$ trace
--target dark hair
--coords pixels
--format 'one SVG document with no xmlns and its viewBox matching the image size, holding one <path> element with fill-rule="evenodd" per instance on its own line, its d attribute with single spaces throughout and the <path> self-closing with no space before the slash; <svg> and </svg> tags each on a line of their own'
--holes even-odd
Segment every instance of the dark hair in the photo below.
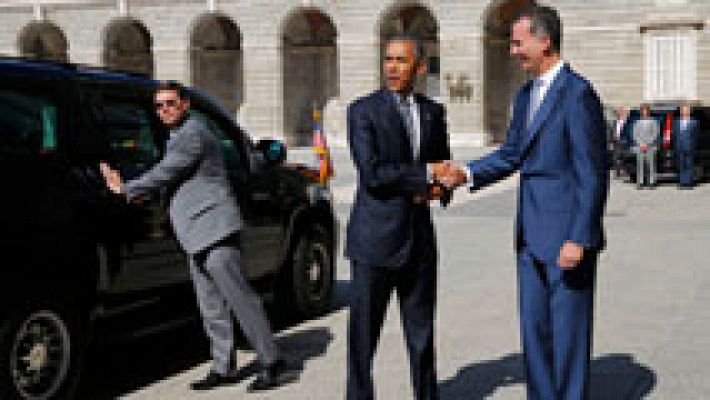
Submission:
<svg viewBox="0 0 710 400">
<path fill-rule="evenodd" d="M 186 89 L 183 85 L 176 81 L 168 80 L 170 81 L 163 81 L 159 82 L 159 83 L 155 89 L 155 93 L 162 91 L 173 91 L 177 93 L 179 98 L 183 100 L 188 98 Z"/>
<path fill-rule="evenodd" d="M 399 34 L 395 34 L 386 38 L 385 42 L 385 46 L 392 42 L 397 41 L 408 41 L 414 43 L 415 57 L 416 61 L 423 61 L 425 58 L 425 51 L 423 43 L 418 37 L 412 34 L 401 33 Z"/>
<path fill-rule="evenodd" d="M 550 38 L 552 50 L 558 53 L 561 51 L 562 39 L 562 23 L 558 13 L 554 8 L 546 6 L 536 5 L 530 5 L 524 7 L 517 12 L 513 20 L 514 23 L 522 19 L 530 19 L 530 32 L 534 35 L 538 36 L 543 35 Z"/>
</svg>

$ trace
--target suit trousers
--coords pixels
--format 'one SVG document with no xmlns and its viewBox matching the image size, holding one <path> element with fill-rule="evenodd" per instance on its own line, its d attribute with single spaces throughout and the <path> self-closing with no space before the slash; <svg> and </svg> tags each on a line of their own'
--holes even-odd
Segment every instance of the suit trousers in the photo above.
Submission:
<svg viewBox="0 0 710 400">
<path fill-rule="evenodd" d="M 347 400 L 374 400 L 374 392 L 372 374 L 372 362 L 378 342 L 389 300 L 393 291 L 397 293 L 401 317 L 410 363 L 411 378 L 414 390 L 414 397 L 419 400 L 431 400 L 438 399 L 434 343 L 434 320 L 436 297 L 436 282 L 437 278 L 435 254 L 420 254 L 408 263 L 398 268 L 388 268 L 352 262 L 352 291 L 350 309 L 348 348 Z"/>
<path fill-rule="evenodd" d="M 262 365 L 267 366 L 273 364 L 279 357 L 277 346 L 260 297 L 250 286 L 242 270 L 240 259 L 240 252 L 235 240 L 228 240 L 219 243 L 202 252 L 190 257 L 190 270 L 205 330 L 210 342 L 212 358 L 212 370 L 220 374 L 227 374 L 233 364 L 234 350 L 234 340 L 233 315 L 237 320 L 240 327 L 251 347 L 255 350 Z"/>
<path fill-rule="evenodd" d="M 647 183 L 649 185 L 653 186 L 656 182 L 656 176 L 655 151 L 650 150 L 642 153 L 640 150 L 637 154 L 637 185 L 641 186 Z M 645 172 L 648 171 L 648 174 Z"/>
<path fill-rule="evenodd" d="M 588 398 L 588 384 L 592 337 L 593 297 L 597 257 L 597 253 L 587 253 L 581 263 L 573 269 L 564 270 L 555 263 L 547 263 L 537 260 L 524 245 L 518 252 L 518 274 L 521 333 L 527 378 L 529 400 L 582 400 Z"/>
<path fill-rule="evenodd" d="M 623 169 L 623 144 L 620 140 L 616 139 L 612 139 L 612 166 L 615 172 L 615 177 L 620 177 L 622 173 Z"/>
<path fill-rule="evenodd" d="M 676 155 L 677 159 L 678 177 L 679 185 L 684 186 L 692 186 L 694 182 L 693 173 L 694 164 L 693 159 L 693 151 L 677 151 Z"/>
</svg>

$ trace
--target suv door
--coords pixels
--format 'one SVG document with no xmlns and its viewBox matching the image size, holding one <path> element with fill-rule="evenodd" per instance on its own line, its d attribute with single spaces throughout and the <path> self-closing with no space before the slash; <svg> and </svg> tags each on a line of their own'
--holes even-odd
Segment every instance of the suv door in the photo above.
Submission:
<svg viewBox="0 0 710 400">
<path fill-rule="evenodd" d="M 275 173 L 266 172 L 258 176 L 250 170 L 248 141 L 237 125 L 215 108 L 203 102 L 192 100 L 192 116 L 201 119 L 218 138 L 224 151 L 226 164 L 234 192 L 237 198 L 244 222 L 244 228 L 240 234 L 241 248 L 243 263 L 247 277 L 252 280 L 272 275 L 278 271 L 284 236 L 280 205 L 274 189 L 280 183 Z"/>
<path fill-rule="evenodd" d="M 160 193 L 139 204 L 127 204 L 122 197 L 114 196 L 106 210 L 107 222 L 104 226 L 104 237 L 111 238 L 105 249 L 108 268 L 100 275 L 100 286 L 106 293 L 126 295 L 135 294 L 159 294 L 157 290 L 189 282 L 189 276 L 185 257 L 174 238 L 167 215 L 167 199 Z M 134 179 L 146 171 L 159 160 L 164 150 L 165 135 L 157 123 L 148 97 L 137 88 L 124 85 L 104 84 L 84 87 L 84 96 L 91 99 L 96 128 L 102 135 L 107 145 L 107 160 L 112 167 L 118 170 L 125 181 Z"/>
<path fill-rule="evenodd" d="M 58 153 L 59 136 L 67 133 L 69 122 L 69 106 L 61 100 L 61 93 L 66 90 L 66 81 L 55 79 L 44 79 L 38 76 L 11 76 L 5 73 L 0 79 L 0 180 L 3 186 L 3 194 L 0 198 L 0 206 L 4 212 L 0 218 L 0 248 L 7 261 L 7 267 L 0 290 L 13 301 L 46 292 L 46 288 L 58 283 L 55 279 L 72 281 L 76 270 L 61 271 L 62 258 L 76 251 L 82 238 L 76 222 L 76 199 L 71 189 L 69 169 Z M 26 291 L 29 281 L 36 290 Z M 75 260 L 81 255 L 75 254 Z"/>
</svg>

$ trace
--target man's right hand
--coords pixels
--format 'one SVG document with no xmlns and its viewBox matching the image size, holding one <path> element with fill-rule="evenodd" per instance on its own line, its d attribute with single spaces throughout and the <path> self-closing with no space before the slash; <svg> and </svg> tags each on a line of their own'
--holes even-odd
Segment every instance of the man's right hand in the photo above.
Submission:
<svg viewBox="0 0 710 400">
<path fill-rule="evenodd" d="M 99 163 L 99 168 L 109 190 L 116 194 L 122 194 L 123 190 L 122 186 L 123 186 L 122 180 L 118 171 L 111 168 L 106 162 L 103 161 Z"/>
</svg>

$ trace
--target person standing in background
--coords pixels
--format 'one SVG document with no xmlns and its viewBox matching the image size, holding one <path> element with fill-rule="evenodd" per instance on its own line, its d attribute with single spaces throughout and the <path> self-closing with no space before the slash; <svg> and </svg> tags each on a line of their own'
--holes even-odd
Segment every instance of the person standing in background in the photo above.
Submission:
<svg viewBox="0 0 710 400">
<path fill-rule="evenodd" d="M 647 104 L 643 104 L 640 109 L 641 115 L 640 119 L 634 124 L 633 131 L 633 150 L 636 155 L 637 161 L 637 173 L 636 175 L 637 189 L 648 187 L 655 190 L 656 180 L 656 154 L 658 146 L 660 127 L 659 122 L 650 115 L 650 106 Z"/>
<path fill-rule="evenodd" d="M 683 104 L 680 109 L 680 117 L 673 123 L 673 131 L 675 143 L 675 151 L 677 164 L 679 189 L 692 189 L 694 182 L 693 172 L 694 166 L 694 156 L 696 139 L 698 132 L 698 123 L 691 115 L 691 108 L 689 104 Z"/>
<path fill-rule="evenodd" d="M 620 178 L 623 170 L 622 158 L 624 147 L 624 132 L 627 127 L 627 119 L 628 115 L 625 107 L 622 106 L 617 109 L 615 120 L 608 126 L 608 139 L 611 152 L 612 166 L 615 178 Z"/>
</svg>

